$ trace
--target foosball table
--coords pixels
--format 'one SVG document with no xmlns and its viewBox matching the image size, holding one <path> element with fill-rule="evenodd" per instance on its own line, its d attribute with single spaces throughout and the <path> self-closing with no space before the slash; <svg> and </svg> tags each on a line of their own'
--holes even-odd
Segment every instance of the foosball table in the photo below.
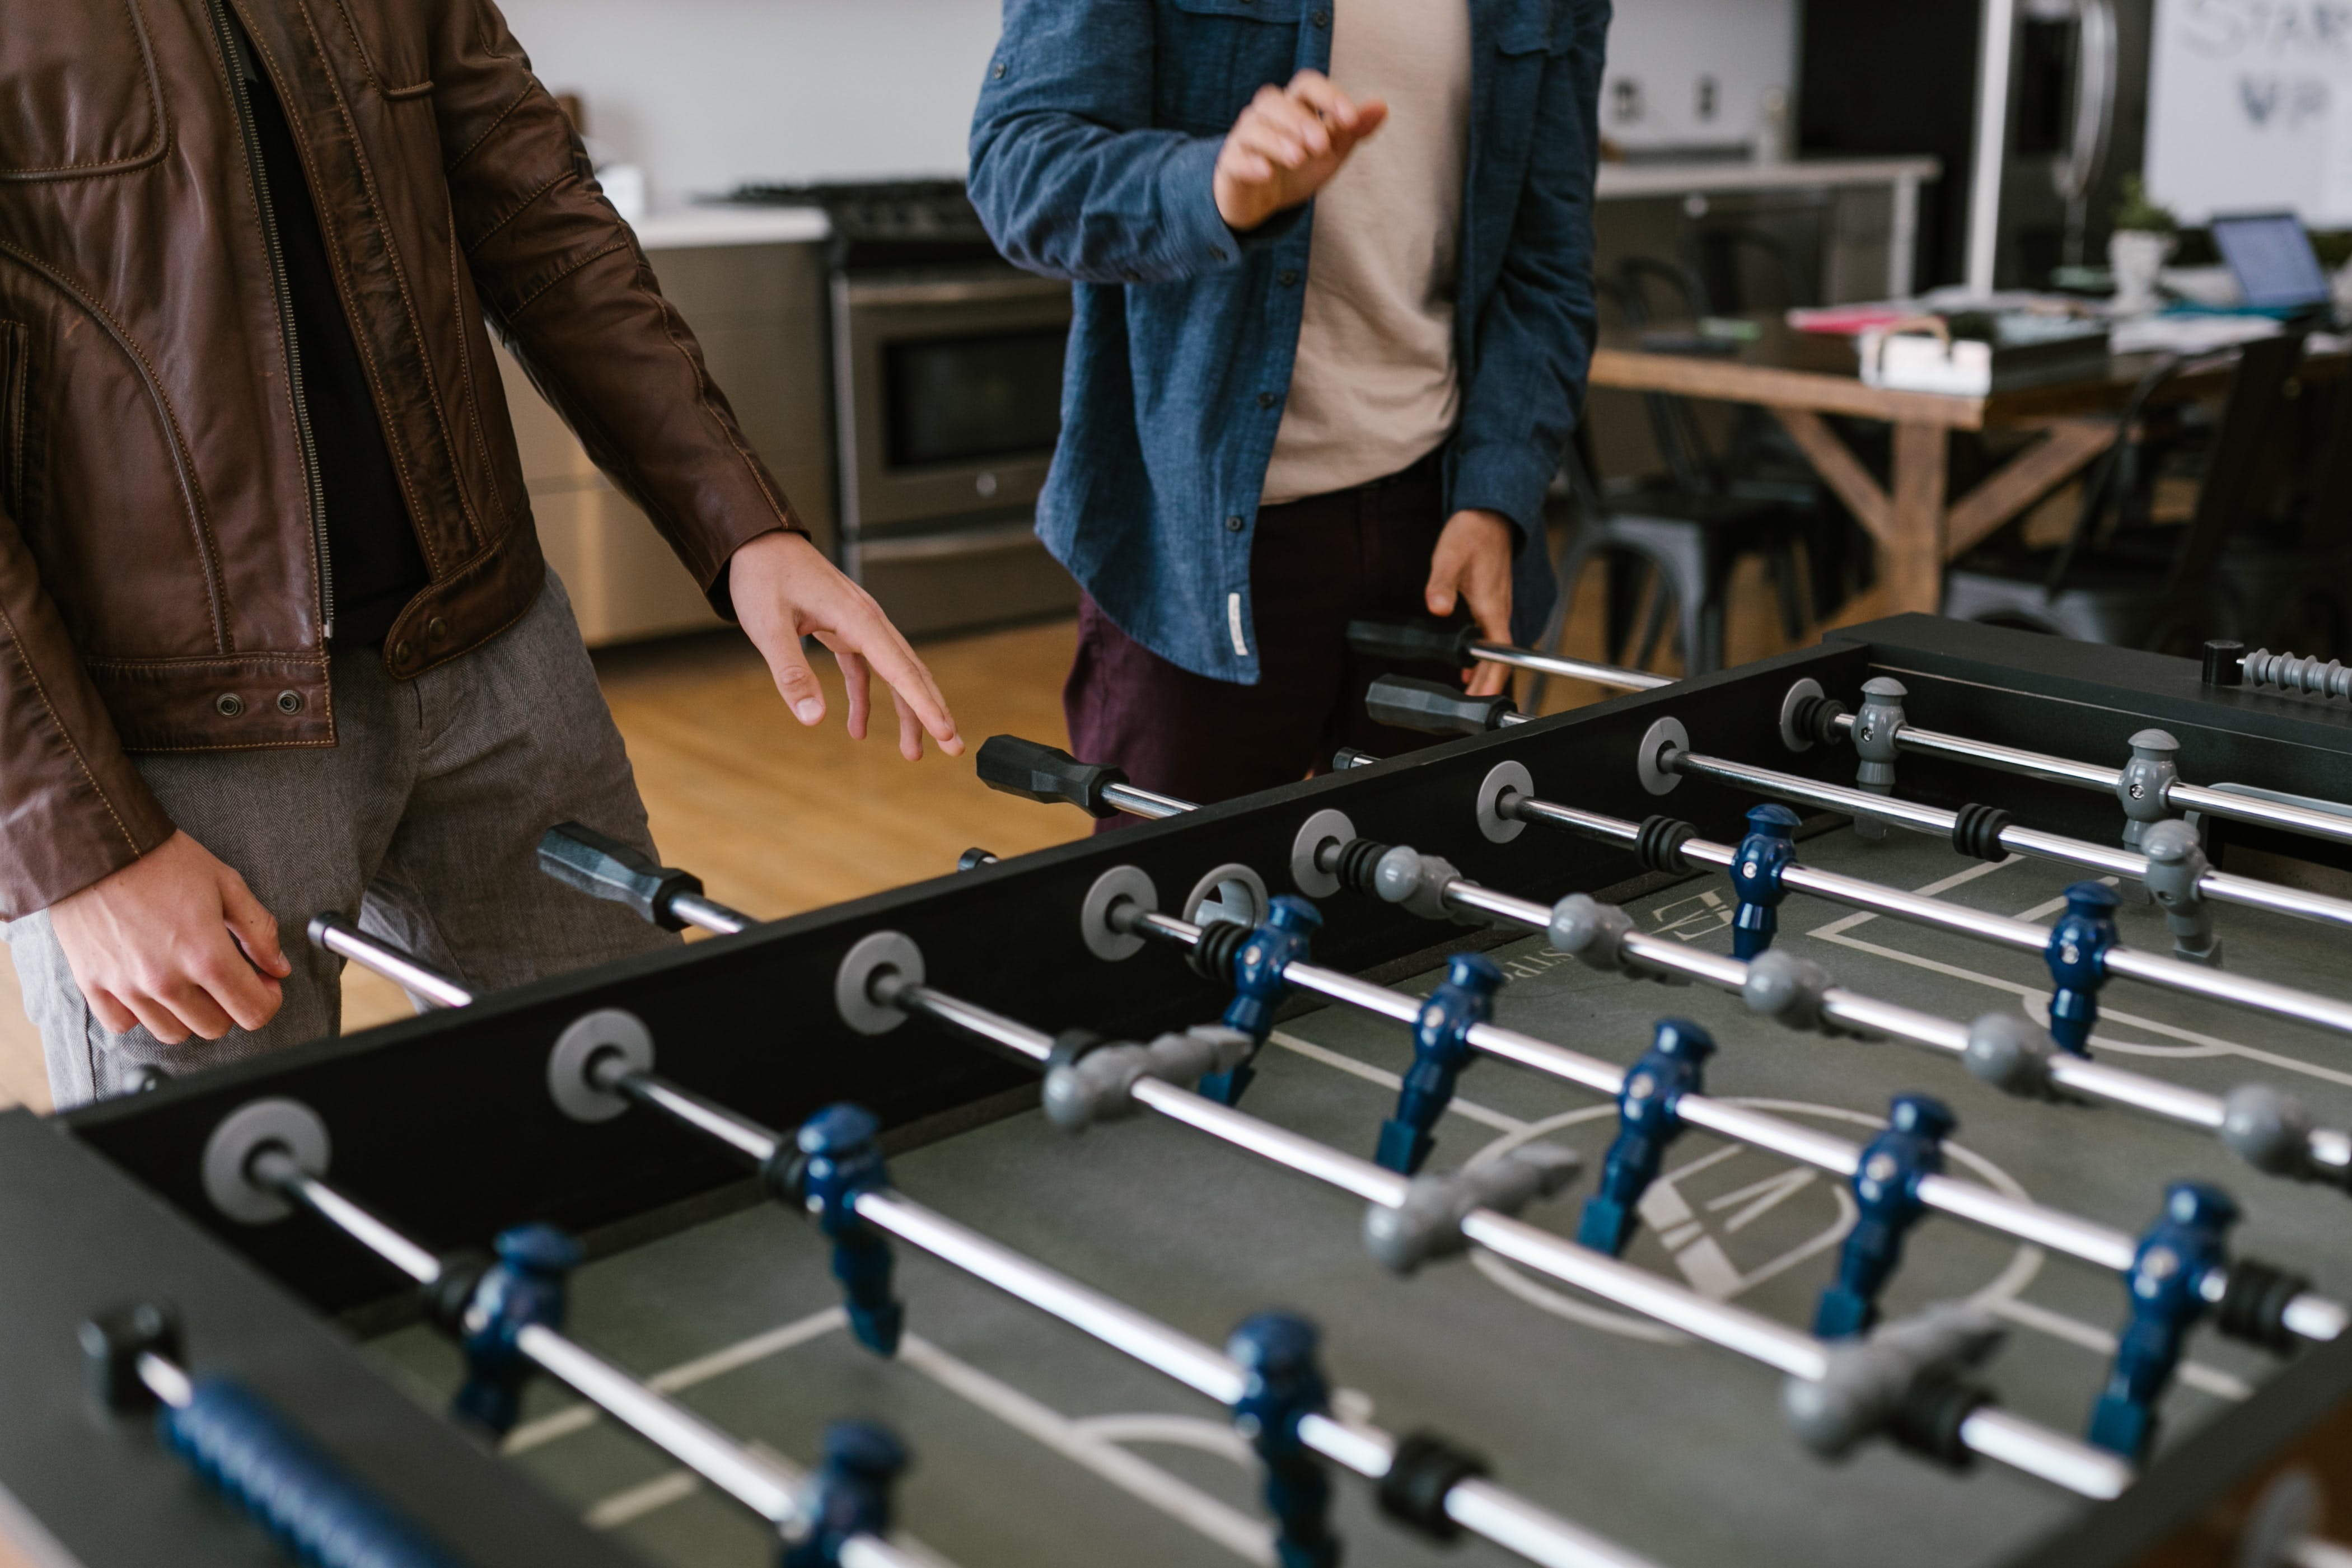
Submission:
<svg viewBox="0 0 2352 1568">
<path fill-rule="evenodd" d="M 1910 616 L 1832 633 L 1820 646 L 1686 683 L 1542 658 L 1426 627 L 1358 630 L 1402 667 L 1492 659 L 1639 690 L 1549 719 L 1412 679 L 1374 687 L 1379 717 L 1454 739 L 1234 802 L 1196 807 L 1017 737 L 982 748 L 986 784 L 1139 826 L 764 925 L 581 827 L 550 831 L 550 873 L 712 941 L 478 998 L 343 919 L 322 915 L 312 939 L 401 980 L 430 1012 L 47 1120 L 0 1117 L 0 1533 L 41 1567 L 308 1562 L 394 1566 L 1247 1563 L 1849 1564 L 2322 1568 L 2352 1563 L 2352 721 L 2323 669 L 2216 644 L 2199 664 Z"/>
</svg>

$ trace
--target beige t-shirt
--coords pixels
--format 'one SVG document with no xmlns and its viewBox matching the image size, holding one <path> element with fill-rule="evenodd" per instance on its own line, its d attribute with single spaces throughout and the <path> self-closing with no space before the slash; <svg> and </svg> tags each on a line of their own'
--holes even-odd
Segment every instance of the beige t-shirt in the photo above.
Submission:
<svg viewBox="0 0 2352 1568">
<path fill-rule="evenodd" d="M 1451 436 L 1460 401 L 1454 338 L 1459 225 L 1467 156 L 1472 50 L 1469 0 L 1335 0 L 1330 77 L 1351 99 L 1385 98 L 1389 121 L 1355 152 L 1317 198 L 1296 368 L 1263 493 L 1267 506 L 1358 486 L 1409 467 Z"/>
</svg>

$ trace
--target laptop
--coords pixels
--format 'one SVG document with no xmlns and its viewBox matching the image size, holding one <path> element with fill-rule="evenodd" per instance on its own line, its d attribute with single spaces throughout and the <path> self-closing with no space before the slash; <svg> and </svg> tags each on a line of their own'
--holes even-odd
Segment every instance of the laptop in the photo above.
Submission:
<svg viewBox="0 0 2352 1568">
<path fill-rule="evenodd" d="M 2211 236 L 2239 284 L 2247 309 L 2293 316 L 2326 307 L 2332 299 L 2329 281 L 2300 219 L 2292 211 L 2214 216 L 2210 221 Z"/>
</svg>

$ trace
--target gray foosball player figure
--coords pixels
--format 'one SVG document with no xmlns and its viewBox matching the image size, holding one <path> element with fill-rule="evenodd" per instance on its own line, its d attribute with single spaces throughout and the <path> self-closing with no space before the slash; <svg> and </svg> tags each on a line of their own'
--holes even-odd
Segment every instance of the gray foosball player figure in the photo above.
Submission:
<svg viewBox="0 0 2352 1568">
<path fill-rule="evenodd" d="M 2179 780 L 2179 741 L 2166 730 L 2150 727 L 2135 733 L 2129 739 L 2131 757 L 2118 772 L 2116 791 L 2126 819 L 2121 838 L 2125 848 L 2146 852 L 2146 837 L 2149 831 L 2171 819 L 2168 789 Z M 2144 904 L 2154 888 L 2142 889 L 2126 883 L 2122 885 L 2126 899 Z"/>
<path fill-rule="evenodd" d="M 1863 688 L 1864 702 L 1855 715 L 1851 737 L 1860 761 L 1856 776 L 1857 787 L 1870 793 L 1891 796 L 1895 789 L 1897 735 L 1906 721 L 1903 702 L 1908 689 L 1893 677 L 1880 676 L 1866 682 Z M 1868 842 L 1885 841 L 1891 831 L 1887 823 L 1875 818 L 1857 817 L 1853 825 L 1857 836 Z"/>
</svg>

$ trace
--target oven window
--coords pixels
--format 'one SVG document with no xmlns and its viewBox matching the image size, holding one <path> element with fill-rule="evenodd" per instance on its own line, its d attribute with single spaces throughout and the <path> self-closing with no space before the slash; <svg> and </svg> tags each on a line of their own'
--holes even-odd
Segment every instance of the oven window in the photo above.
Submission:
<svg viewBox="0 0 2352 1568">
<path fill-rule="evenodd" d="M 884 344 L 887 416 L 887 463 L 894 469 L 1049 455 L 1057 440 L 1067 325 L 1016 332 L 903 340 Z"/>
</svg>

